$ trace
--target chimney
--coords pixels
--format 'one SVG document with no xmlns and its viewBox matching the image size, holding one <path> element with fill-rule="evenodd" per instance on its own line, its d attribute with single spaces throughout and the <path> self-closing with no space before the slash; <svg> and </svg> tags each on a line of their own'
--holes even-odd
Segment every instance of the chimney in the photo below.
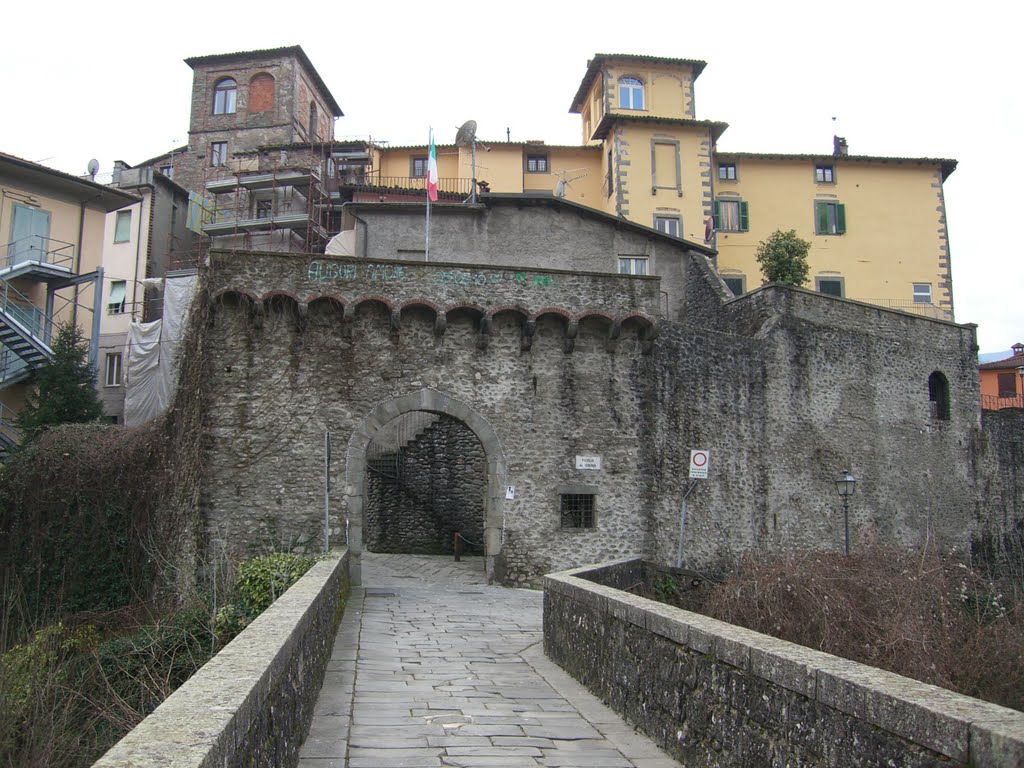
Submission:
<svg viewBox="0 0 1024 768">
<path fill-rule="evenodd" d="M 121 182 L 122 172 L 130 167 L 128 164 L 120 160 L 115 160 L 113 164 L 112 184 L 116 186 L 120 185 Z"/>
<path fill-rule="evenodd" d="M 1012 345 L 1011 349 L 1015 357 L 1016 356 L 1024 355 L 1024 343 L 1019 342 Z"/>
<path fill-rule="evenodd" d="M 848 156 L 848 146 L 847 141 L 844 137 L 834 136 L 834 156 Z"/>
</svg>

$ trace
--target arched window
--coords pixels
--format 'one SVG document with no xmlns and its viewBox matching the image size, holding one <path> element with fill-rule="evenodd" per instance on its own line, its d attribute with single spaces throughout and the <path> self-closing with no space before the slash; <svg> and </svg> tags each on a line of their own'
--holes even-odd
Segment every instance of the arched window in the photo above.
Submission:
<svg viewBox="0 0 1024 768">
<path fill-rule="evenodd" d="M 273 76 L 267 73 L 261 73 L 256 75 L 251 79 L 249 87 L 248 112 L 253 113 L 269 112 L 274 110 L 275 90 L 275 81 Z"/>
<path fill-rule="evenodd" d="M 934 371 L 929 377 L 928 381 L 929 393 L 929 398 L 931 402 L 931 413 L 932 417 L 940 420 L 946 421 L 950 420 L 950 400 L 949 383 L 945 376 L 939 371 Z"/>
<path fill-rule="evenodd" d="M 314 140 L 317 138 L 318 130 L 318 111 L 315 102 L 310 102 L 309 113 L 308 131 L 310 140 Z"/>
<path fill-rule="evenodd" d="M 628 77 L 619 78 L 619 108 L 641 110 L 645 109 L 644 100 L 644 87 L 642 81 L 636 78 Z"/>
<path fill-rule="evenodd" d="M 225 78 L 217 82 L 214 89 L 213 114 L 232 114 L 236 112 L 237 82 L 231 78 Z"/>
</svg>

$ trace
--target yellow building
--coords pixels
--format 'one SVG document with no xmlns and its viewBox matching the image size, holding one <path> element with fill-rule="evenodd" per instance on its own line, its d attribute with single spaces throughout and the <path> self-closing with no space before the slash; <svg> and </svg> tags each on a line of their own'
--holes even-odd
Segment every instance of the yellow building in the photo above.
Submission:
<svg viewBox="0 0 1024 768">
<path fill-rule="evenodd" d="M 836 136 L 833 155 L 793 155 L 717 152 L 716 144 L 728 125 L 723 122 L 696 119 L 695 82 L 705 66 L 704 61 L 620 54 L 598 54 L 589 63 L 569 110 L 581 115 L 582 145 L 553 147 L 542 142 L 477 142 L 476 178 L 494 193 L 548 192 L 690 241 L 711 245 L 718 250 L 717 266 L 728 287 L 738 295 L 763 283 L 755 257 L 756 245 L 777 229 L 793 229 L 811 244 L 809 289 L 945 319 L 954 317 L 949 255 L 942 185 L 957 163 L 947 159 L 850 156 L 844 140 Z M 372 177 L 387 177 L 390 187 L 406 188 L 405 180 L 426 177 L 427 147 L 371 147 Z M 469 146 L 438 146 L 439 187 L 453 199 L 469 195 L 473 173 Z"/>
<path fill-rule="evenodd" d="M 31 385 L 30 373 L 53 355 L 50 345 L 56 324 L 65 321 L 76 323 L 90 342 L 90 361 L 96 365 L 103 296 L 101 267 L 106 213 L 139 201 L 136 196 L 14 157 L 0 152 L 0 231 L 6 238 L 0 246 L 0 454 L 19 439 L 11 421 L 25 401 Z"/>
</svg>

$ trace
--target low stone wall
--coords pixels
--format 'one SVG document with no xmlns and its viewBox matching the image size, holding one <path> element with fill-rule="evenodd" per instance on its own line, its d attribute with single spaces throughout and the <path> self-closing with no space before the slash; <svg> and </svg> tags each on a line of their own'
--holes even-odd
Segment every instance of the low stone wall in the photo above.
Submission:
<svg viewBox="0 0 1024 768">
<path fill-rule="evenodd" d="M 237 766 L 296 766 L 300 747 L 308 730 L 334 640 L 341 593 L 347 583 L 348 551 L 342 550 L 315 564 L 302 578 L 95 764 L 94 768 L 143 768 L 147 767 L 230 768 Z"/>
<path fill-rule="evenodd" d="M 906 766 L 969 765 L 973 767 L 1014 768 L 1024 765 L 1024 714 L 626 593 L 610 585 L 626 586 L 639 580 L 643 565 L 637 559 L 550 574 L 544 581 L 544 644 L 547 655 L 689 768 L 744 766 Z"/>
</svg>

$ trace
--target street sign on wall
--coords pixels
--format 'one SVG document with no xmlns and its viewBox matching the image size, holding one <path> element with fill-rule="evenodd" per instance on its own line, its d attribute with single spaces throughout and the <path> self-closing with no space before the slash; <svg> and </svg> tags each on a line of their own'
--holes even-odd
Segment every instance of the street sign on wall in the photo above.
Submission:
<svg viewBox="0 0 1024 768">
<path fill-rule="evenodd" d="M 691 449 L 690 454 L 689 479 L 707 479 L 709 468 L 709 451 L 702 449 Z"/>
</svg>

